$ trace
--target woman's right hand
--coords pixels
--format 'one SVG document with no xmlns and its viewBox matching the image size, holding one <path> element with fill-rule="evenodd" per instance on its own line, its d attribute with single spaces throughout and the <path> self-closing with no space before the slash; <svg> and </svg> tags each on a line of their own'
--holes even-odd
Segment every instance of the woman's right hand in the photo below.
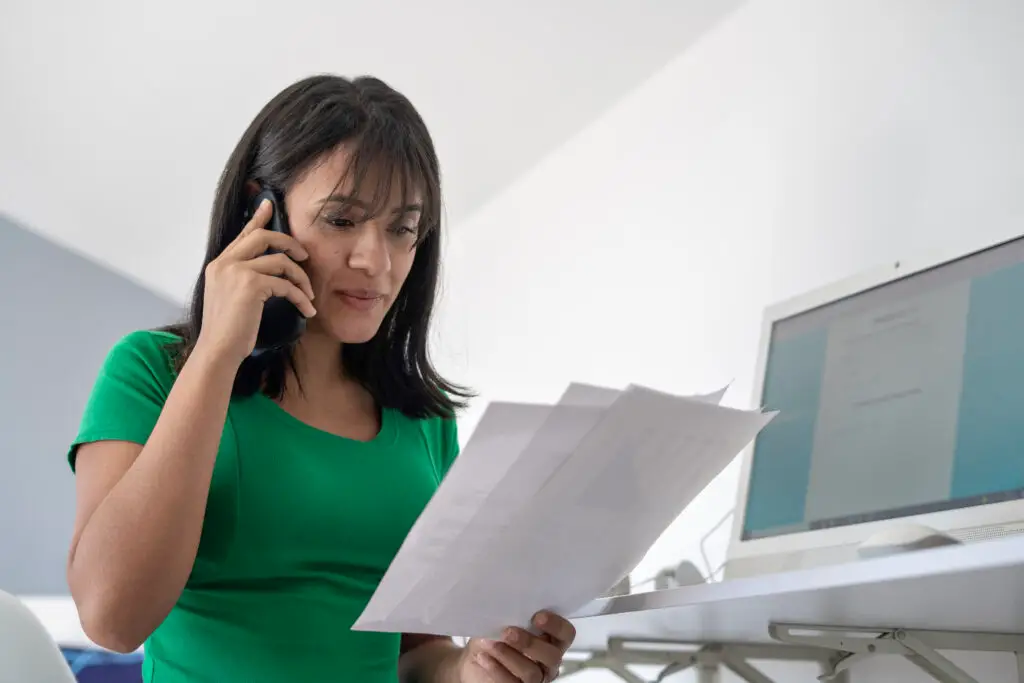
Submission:
<svg viewBox="0 0 1024 683">
<path fill-rule="evenodd" d="M 254 349 L 265 302 L 272 297 L 283 297 L 294 303 L 308 319 L 316 314 L 312 304 L 313 292 L 308 275 L 296 262 L 308 259 L 308 253 L 292 236 L 265 229 L 272 214 L 272 204 L 265 199 L 238 236 L 219 256 L 208 264 L 205 271 L 204 306 L 201 332 L 196 346 L 239 365 Z M 269 248 L 278 253 L 267 253 Z"/>
</svg>

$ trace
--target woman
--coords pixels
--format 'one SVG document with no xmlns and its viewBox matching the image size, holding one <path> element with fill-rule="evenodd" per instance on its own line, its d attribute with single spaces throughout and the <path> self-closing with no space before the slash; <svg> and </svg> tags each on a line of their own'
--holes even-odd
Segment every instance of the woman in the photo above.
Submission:
<svg viewBox="0 0 1024 683">
<path fill-rule="evenodd" d="M 568 622 L 555 614 L 538 614 L 533 633 L 510 627 L 500 641 L 473 640 L 461 649 L 448 639 L 414 634 L 373 634 L 350 630 L 407 533 L 458 452 L 454 415 L 468 394 L 442 379 L 427 359 L 427 339 L 439 268 L 441 199 L 438 163 L 427 128 L 408 100 L 377 79 L 321 76 L 299 81 L 276 96 L 253 121 L 228 161 L 215 196 L 206 261 L 185 323 L 164 331 L 133 332 L 111 349 L 94 388 L 69 457 L 77 482 L 77 514 L 68 567 L 69 584 L 87 634 L 101 646 L 128 652 L 145 643 L 145 679 L 159 683 L 457 681 L 463 683 L 536 683 L 553 678 L 575 633 Z M 254 353 L 265 301 L 290 302 L 307 318 L 298 342 Z M 250 212 L 250 202 L 264 188 L 277 193 L 291 234 L 264 229 L 275 212 L 266 200 Z"/>
</svg>

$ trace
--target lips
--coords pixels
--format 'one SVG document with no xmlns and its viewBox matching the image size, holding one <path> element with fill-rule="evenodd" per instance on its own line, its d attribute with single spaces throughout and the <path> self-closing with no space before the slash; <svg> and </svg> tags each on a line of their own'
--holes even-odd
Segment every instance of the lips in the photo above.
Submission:
<svg viewBox="0 0 1024 683">
<path fill-rule="evenodd" d="M 370 311 L 380 303 L 385 297 L 377 291 L 356 289 L 354 290 L 342 290 L 337 292 L 338 298 L 347 306 L 359 311 Z"/>
</svg>

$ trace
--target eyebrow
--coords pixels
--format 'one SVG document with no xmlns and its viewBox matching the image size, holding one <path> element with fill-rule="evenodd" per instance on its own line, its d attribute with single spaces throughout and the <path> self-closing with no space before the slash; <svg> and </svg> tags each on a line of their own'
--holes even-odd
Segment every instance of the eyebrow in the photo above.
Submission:
<svg viewBox="0 0 1024 683">
<path fill-rule="evenodd" d="M 370 208 L 369 204 L 357 198 L 341 194 L 332 194 L 323 199 L 320 203 L 324 206 L 335 203 L 348 205 L 356 207 L 368 212 Z M 400 215 L 408 213 L 422 212 L 423 208 L 421 203 L 411 203 L 395 209 L 392 213 L 395 215 Z"/>
</svg>

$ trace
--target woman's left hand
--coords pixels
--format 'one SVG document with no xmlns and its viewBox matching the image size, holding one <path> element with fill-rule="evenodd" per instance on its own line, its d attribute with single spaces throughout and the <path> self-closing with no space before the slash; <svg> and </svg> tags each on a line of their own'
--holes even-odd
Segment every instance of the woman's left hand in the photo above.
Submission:
<svg viewBox="0 0 1024 683">
<path fill-rule="evenodd" d="M 541 612 L 533 618 L 533 624 L 541 635 L 535 635 L 521 628 L 511 627 L 505 630 L 500 640 L 472 639 L 460 654 L 458 666 L 458 682 L 463 683 L 549 683 L 558 676 L 563 656 L 575 638 L 575 629 L 569 621 L 549 612 Z"/>
</svg>

